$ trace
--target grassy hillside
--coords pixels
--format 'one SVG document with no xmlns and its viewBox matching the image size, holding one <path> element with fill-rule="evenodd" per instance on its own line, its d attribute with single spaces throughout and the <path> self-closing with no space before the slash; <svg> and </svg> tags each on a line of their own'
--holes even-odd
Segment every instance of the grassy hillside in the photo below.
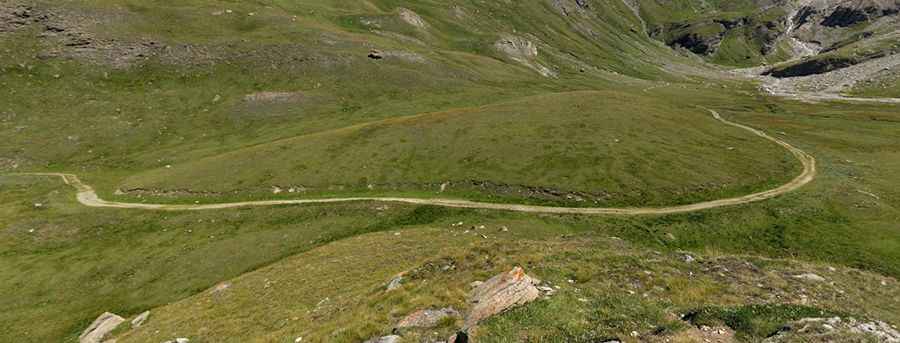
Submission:
<svg viewBox="0 0 900 343">
<path fill-rule="evenodd" d="M 749 16 L 766 3 L 743 1 L 640 1 L 639 15 L 623 1 L 394 1 L 390 0 L 192 1 L 85 0 L 61 2 L 12 0 L 0 3 L 0 281 L 0 342 L 73 342 L 98 314 L 109 311 L 128 317 L 152 309 L 150 322 L 139 330 L 118 329 L 119 342 L 158 342 L 188 336 L 192 342 L 269 341 L 357 342 L 388 332 L 397 319 L 417 308 L 452 306 L 464 311 L 468 284 L 516 265 L 563 288 L 557 295 L 490 320 L 477 333 L 482 342 L 504 342 L 510 337 L 550 341 L 592 341 L 604 338 L 690 340 L 699 330 L 678 316 L 698 311 L 706 324 L 729 327 L 739 340 L 755 341 L 799 316 L 837 315 L 896 322 L 900 261 L 897 124 L 900 118 L 893 106 L 832 103 L 809 104 L 766 98 L 751 84 L 676 52 L 647 35 L 668 24 Z M 654 206 L 691 203 L 773 188 L 796 176 L 801 166 L 783 148 L 711 119 L 706 108 L 790 142 L 818 158 L 819 176 L 809 187 L 770 201 L 681 215 L 626 217 L 527 214 L 365 202 L 190 212 L 159 212 L 88 208 L 76 203 L 73 190 L 56 179 L 11 173 L 55 171 L 75 173 L 109 199 L 140 202 L 203 203 L 263 199 L 365 195 L 402 195 L 574 206 Z M 733 35 L 713 61 L 741 65 L 756 43 Z M 446 322 L 433 331 L 403 333 L 408 340 L 446 338 L 460 323 Z M 381 288 L 396 272 L 418 271 L 399 293 L 385 294 Z M 807 271 L 825 276 L 829 283 L 808 285 L 792 276 Z M 226 291 L 212 294 L 210 288 L 227 284 Z"/>
<path fill-rule="evenodd" d="M 741 129 L 725 128 L 701 108 L 680 107 L 674 102 L 610 91 L 586 91 L 535 96 L 493 105 L 408 116 L 280 140 L 182 164 L 176 164 L 127 178 L 122 190 L 154 190 L 155 194 L 182 190 L 218 194 L 244 194 L 251 190 L 263 197 L 272 197 L 272 189 L 300 189 L 303 196 L 319 196 L 333 194 L 401 194 L 407 192 L 509 200 L 566 202 L 565 196 L 531 195 L 531 190 L 548 193 L 577 194 L 586 199 L 569 201 L 581 206 L 612 205 L 648 205 L 686 203 L 740 193 L 787 181 L 800 171 L 798 163 L 777 145 L 752 137 Z M 219 196 L 209 196 L 203 201 L 218 201 Z M 286 191 L 284 197 L 297 196 Z"/>
<path fill-rule="evenodd" d="M 574 3 L 476 4 L 457 6 L 435 3 L 407 4 L 407 10 L 392 2 L 324 4 L 303 2 L 265 6 L 235 6 L 212 2 L 165 4 L 88 2 L 62 6 L 36 5 L 32 13 L 52 13 L 48 20 L 2 36 L 10 56 L 1 78 L 10 95 L 52 92 L 43 97 L 13 96 L 5 110 L 2 156 L 29 170 L 79 171 L 109 197 L 118 189 L 133 190 L 144 199 L 159 193 L 220 195 L 208 201 L 224 201 L 232 197 L 269 197 L 273 187 L 307 189 L 306 196 L 370 193 L 386 194 L 433 193 L 437 186 L 450 181 L 448 196 L 530 202 L 567 202 L 574 193 L 588 204 L 626 205 L 683 203 L 758 190 L 793 177 L 798 168 L 778 146 L 751 138 L 735 129 L 723 129 L 697 108 L 668 111 L 681 103 L 642 92 L 652 85 L 630 77 L 672 80 L 684 79 L 663 68 L 684 61 L 637 31 L 630 31 L 637 19 L 621 2 L 603 2 L 584 9 Z M 69 34 L 105 43 L 90 50 L 68 51 Z M 132 60 L 108 60 L 105 49 L 147 49 Z M 498 41 L 524 51 L 532 43 L 538 54 L 520 56 L 497 47 Z M 648 151 L 650 145 L 665 144 L 673 154 Z M 64 31 L 48 35 L 48 24 Z M 405 22 L 403 12 L 421 22 Z M 694 96 L 689 89 L 673 97 Z M 529 153 L 512 153 L 525 145 Z M 368 58 L 373 49 L 382 59 Z M 54 51 L 59 57 L 39 58 Z M 654 164 L 637 163 L 652 157 Z M 554 75 L 541 76 L 542 67 Z"/>
<path fill-rule="evenodd" d="M 25 341 L 44 341 L 51 338 L 73 337 L 102 310 L 131 315 L 175 301 L 257 268 L 321 245 L 331 251 L 330 243 L 366 232 L 404 229 L 396 242 L 392 233 L 340 244 L 354 254 L 378 251 L 406 262 L 397 264 L 371 262 L 385 271 L 356 274 L 340 284 L 355 285 L 365 297 L 380 297 L 375 289 L 407 264 L 419 261 L 390 253 L 392 249 L 439 258 L 444 243 L 457 253 L 480 258 L 507 256 L 500 248 L 471 249 L 455 238 L 480 243 L 482 236 L 470 235 L 437 239 L 432 230 L 462 221 L 466 226 L 452 230 L 459 236 L 467 227 L 486 225 L 487 243 L 516 244 L 581 232 L 586 244 L 601 244 L 609 236 L 621 237 L 636 247 L 673 253 L 684 250 L 712 254 L 746 254 L 817 261 L 832 266 L 847 266 L 892 275 L 885 280 L 894 280 L 900 271 L 900 242 L 896 241 L 897 195 L 893 187 L 900 168 L 884 162 L 896 160 L 892 134 L 897 117 L 890 107 L 838 107 L 772 103 L 765 106 L 718 106 L 737 120 L 780 131 L 819 158 L 823 173 L 813 186 L 797 194 L 754 205 L 687 215 L 643 218 L 548 216 L 375 204 L 359 204 L 183 213 L 160 213 L 83 208 L 75 203 L 71 191 L 55 179 L 3 177 L 3 256 L 4 293 L 18 294 L 4 305 L 3 332 L 27 333 Z M 335 327 L 351 327 L 342 340 L 380 332 L 392 323 L 387 311 L 363 301 L 360 307 L 373 312 L 372 317 L 317 319 L 319 330 L 309 331 L 302 321 L 274 322 L 253 311 L 233 314 L 251 320 L 240 325 L 209 311 L 210 318 L 199 322 L 180 319 L 182 315 L 196 316 L 208 310 L 180 311 L 181 307 L 196 303 L 188 299 L 181 305 L 156 313 L 150 323 L 196 340 L 233 332 L 228 330 L 197 331 L 204 327 L 240 327 L 249 337 L 305 335 L 325 339 Z M 678 322 L 662 321 L 671 305 L 642 302 L 649 312 L 629 312 L 619 324 L 595 323 L 606 334 L 631 331 L 640 320 L 684 329 Z M 507 264 L 497 263 L 488 268 L 470 267 L 467 278 L 446 276 L 461 285 L 516 263 L 527 264 L 527 257 L 541 250 L 525 246 L 510 251 Z M 886 314 L 873 309 L 892 297 L 873 293 L 866 296 L 848 296 L 848 300 L 870 299 L 862 308 L 836 303 L 823 308 L 890 320 Z M 463 288 L 441 298 L 405 296 L 394 298 L 407 310 L 417 306 L 454 304 Z M 536 269 L 539 277 L 576 278 L 581 267 L 598 264 L 575 259 L 551 270 Z M 528 326 L 530 316 L 501 319 L 494 330 L 519 330 Z M 864 292 L 895 291 L 897 286 L 869 286 L 873 281 L 847 280 Z M 259 273 L 263 279 L 287 278 L 285 282 L 300 282 L 295 276 L 309 273 L 276 271 Z M 342 301 L 361 302 L 352 292 L 325 287 L 321 297 L 345 296 Z M 610 300 L 600 284 L 587 299 L 621 302 L 630 308 L 632 299 Z M 692 304 L 732 305 L 748 303 L 750 298 L 735 295 L 730 301 Z M 135 338 L 155 335 L 152 326 L 132 333 Z M 249 295 L 279 303 L 291 297 Z M 336 264 L 342 269 L 366 258 Z M 679 305 L 688 308 L 694 298 L 688 296 Z M 373 243 L 390 244 L 383 249 L 371 249 Z M 501 235 L 497 228 L 508 226 L 511 233 Z M 319 263 L 309 263 L 307 268 L 326 268 Z M 821 270 L 830 279 L 842 276 Z M 696 286 L 683 286 L 686 293 L 695 291 Z M 252 283 L 254 292 L 266 284 Z M 568 328 L 577 334 L 588 328 Z M 526 311 L 544 311 L 542 305 Z M 607 314 L 593 320 L 607 320 Z"/>
<path fill-rule="evenodd" d="M 744 67 L 783 61 L 787 57 L 782 50 L 786 47 L 779 45 L 775 38 L 785 31 L 783 20 L 788 14 L 785 8 L 774 1 L 695 1 L 691 0 L 673 1 L 643 0 L 638 2 L 642 16 L 646 19 L 651 35 L 671 46 L 681 47 L 699 55 L 711 62 L 724 65 Z"/>
</svg>

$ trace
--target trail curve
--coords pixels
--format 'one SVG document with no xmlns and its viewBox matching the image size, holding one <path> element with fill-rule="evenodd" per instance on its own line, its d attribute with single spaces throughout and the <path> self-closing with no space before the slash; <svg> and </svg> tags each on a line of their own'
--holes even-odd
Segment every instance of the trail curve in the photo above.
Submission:
<svg viewBox="0 0 900 343">
<path fill-rule="evenodd" d="M 776 188 L 738 197 L 708 201 L 692 204 L 663 207 L 643 208 L 639 207 L 623 208 L 593 208 L 542 206 L 518 204 L 491 203 L 462 200 L 430 198 L 380 197 L 356 197 L 255 201 L 209 204 L 149 204 L 108 201 L 101 199 L 92 187 L 84 183 L 75 174 L 57 173 L 22 173 L 17 175 L 45 176 L 60 177 L 64 182 L 77 190 L 77 201 L 87 207 L 170 211 L 186 211 L 213 210 L 248 207 L 334 203 L 370 201 L 377 202 L 391 202 L 459 208 L 482 209 L 535 213 L 560 214 L 615 215 L 659 215 L 692 212 L 715 208 L 745 204 L 767 200 L 794 191 L 813 181 L 816 175 L 816 161 L 814 157 L 782 140 L 771 136 L 760 130 L 726 120 L 716 111 L 708 110 L 715 119 L 727 125 L 743 129 L 783 147 L 789 151 L 802 163 L 803 169 L 802 173 L 789 182 Z"/>
</svg>

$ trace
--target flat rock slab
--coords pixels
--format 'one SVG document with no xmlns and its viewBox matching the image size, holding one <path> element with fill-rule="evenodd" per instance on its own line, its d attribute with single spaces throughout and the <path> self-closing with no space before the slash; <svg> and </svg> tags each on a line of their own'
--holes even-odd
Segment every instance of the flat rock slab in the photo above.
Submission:
<svg viewBox="0 0 900 343">
<path fill-rule="evenodd" d="M 541 293 L 535 286 L 541 282 L 527 275 L 521 267 L 516 267 L 510 271 L 499 274 L 478 286 L 472 293 L 469 300 L 471 307 L 466 317 L 465 328 L 473 327 L 485 319 L 514 307 L 526 304 L 539 298 Z"/>
<path fill-rule="evenodd" d="M 79 337 L 79 343 L 100 343 L 107 334 L 116 329 L 117 326 L 126 320 L 125 319 L 112 313 L 106 312 L 99 316 Z"/>
<path fill-rule="evenodd" d="M 400 336 L 394 335 L 388 335 L 390 336 L 386 336 L 375 338 L 373 338 L 364 342 L 365 343 L 396 343 L 400 342 L 401 338 Z"/>
<path fill-rule="evenodd" d="M 400 321 L 396 326 L 398 328 L 429 328 L 437 326 L 440 322 L 446 318 L 458 317 L 460 316 L 459 312 L 452 308 L 446 308 L 435 310 L 431 309 L 419 310 L 412 313 Z"/>
</svg>

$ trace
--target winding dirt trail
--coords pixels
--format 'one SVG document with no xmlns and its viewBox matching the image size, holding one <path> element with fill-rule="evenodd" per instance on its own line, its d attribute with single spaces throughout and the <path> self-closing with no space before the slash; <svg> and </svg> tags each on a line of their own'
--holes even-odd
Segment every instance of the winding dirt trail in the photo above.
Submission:
<svg viewBox="0 0 900 343">
<path fill-rule="evenodd" d="M 67 184 L 76 188 L 78 202 L 89 207 L 151 210 L 166 211 L 189 211 L 227 209 L 231 208 L 352 202 L 363 201 L 392 202 L 460 208 L 484 209 L 536 213 L 565 214 L 646 215 L 655 215 L 691 212 L 715 208 L 745 204 L 770 199 L 798 189 L 811 182 L 816 176 L 816 161 L 812 156 L 786 142 L 751 127 L 729 121 L 723 118 L 716 111 L 708 110 L 714 118 L 727 125 L 743 129 L 782 146 L 793 154 L 803 165 L 803 172 L 791 181 L 777 188 L 743 196 L 677 206 L 650 208 L 587 208 L 542 206 L 478 202 L 462 200 L 390 197 L 359 197 L 234 202 L 230 203 L 184 205 L 132 203 L 107 201 L 100 198 L 92 187 L 84 183 L 75 174 L 55 173 L 24 173 L 19 175 L 47 176 L 60 177 Z"/>
</svg>

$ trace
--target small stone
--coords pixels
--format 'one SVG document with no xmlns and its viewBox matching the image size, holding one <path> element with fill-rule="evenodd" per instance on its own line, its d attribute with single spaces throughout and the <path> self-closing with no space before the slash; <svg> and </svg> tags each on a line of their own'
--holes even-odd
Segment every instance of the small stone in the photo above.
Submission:
<svg viewBox="0 0 900 343">
<path fill-rule="evenodd" d="M 175 341 L 177 343 L 188 343 L 191 341 L 187 338 L 176 338 Z"/>
<path fill-rule="evenodd" d="M 388 291 L 392 291 L 398 289 L 402 286 L 403 278 L 403 277 L 398 275 L 391 280 L 386 287 L 387 292 Z"/>
<path fill-rule="evenodd" d="M 139 327 L 144 324 L 149 317 L 150 313 L 150 311 L 146 311 L 140 314 L 131 321 L 132 327 L 136 327 L 135 328 Z"/>
<path fill-rule="evenodd" d="M 827 280 L 825 278 L 813 273 L 803 273 L 805 274 L 795 275 L 794 278 L 795 278 L 813 282 L 823 282 Z"/>
<path fill-rule="evenodd" d="M 299 343 L 303 341 L 303 337 L 297 337 L 294 341 L 295 343 Z"/>
<path fill-rule="evenodd" d="M 381 51 L 375 50 L 371 50 L 368 56 L 370 59 L 379 60 L 384 58 L 384 56 Z"/>
</svg>

